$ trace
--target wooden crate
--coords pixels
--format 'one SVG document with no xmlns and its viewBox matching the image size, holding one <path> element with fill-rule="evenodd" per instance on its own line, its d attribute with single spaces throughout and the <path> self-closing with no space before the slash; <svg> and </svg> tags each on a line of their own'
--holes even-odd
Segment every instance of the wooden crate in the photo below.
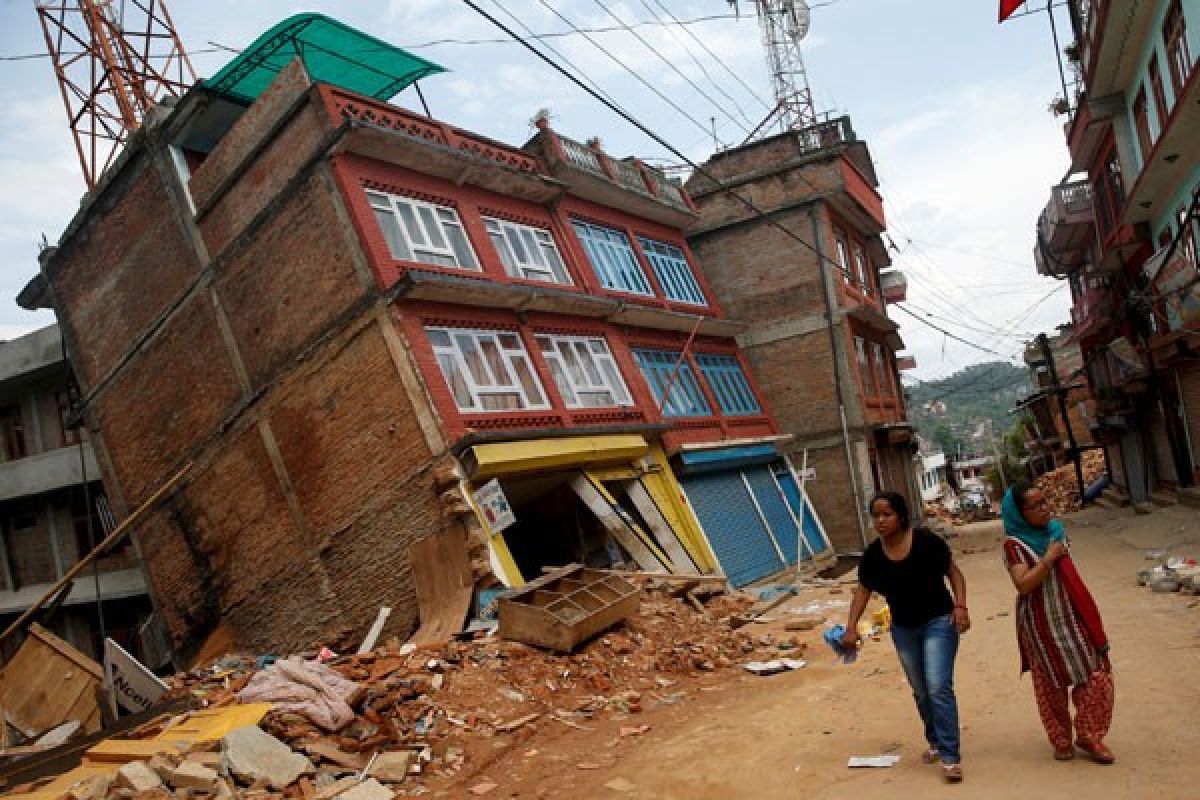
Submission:
<svg viewBox="0 0 1200 800">
<path fill-rule="evenodd" d="M 102 670 L 99 664 L 37 624 L 30 624 L 26 639 L 12 660 L 0 673 L 0 704 L 9 722 L 26 736 L 33 737 L 69 720 L 80 720 L 88 733 L 100 730 L 102 719 L 95 692 L 102 682 Z"/>
<path fill-rule="evenodd" d="M 629 582 L 619 576 L 573 564 L 545 575 L 527 584 L 518 592 L 502 597 L 498 602 L 499 634 L 505 638 L 561 652 L 570 652 L 582 642 L 637 612 L 640 591 Z"/>
</svg>

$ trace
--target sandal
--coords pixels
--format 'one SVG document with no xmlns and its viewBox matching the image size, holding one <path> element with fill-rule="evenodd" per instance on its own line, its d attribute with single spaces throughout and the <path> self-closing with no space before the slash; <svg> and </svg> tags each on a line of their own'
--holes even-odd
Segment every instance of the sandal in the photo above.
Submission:
<svg viewBox="0 0 1200 800">
<path fill-rule="evenodd" d="M 922 763 L 929 764 L 937 763 L 940 758 L 940 752 L 935 748 L 928 748 L 922 755 Z"/>
<path fill-rule="evenodd" d="M 962 781 L 963 777 L 962 769 L 960 764 L 955 763 L 953 764 L 943 764 L 943 775 L 947 783 L 958 783 Z"/>
<path fill-rule="evenodd" d="M 1075 752 L 1074 747 L 1068 745 L 1064 747 L 1055 747 L 1054 752 L 1054 759 L 1060 761 L 1066 761 L 1073 760 L 1075 756 Z"/>
<path fill-rule="evenodd" d="M 1115 763 L 1115 756 L 1109 748 L 1101 742 L 1096 742 L 1080 739 L 1075 742 L 1075 746 L 1084 751 L 1091 759 L 1097 763 L 1107 765 Z"/>
</svg>

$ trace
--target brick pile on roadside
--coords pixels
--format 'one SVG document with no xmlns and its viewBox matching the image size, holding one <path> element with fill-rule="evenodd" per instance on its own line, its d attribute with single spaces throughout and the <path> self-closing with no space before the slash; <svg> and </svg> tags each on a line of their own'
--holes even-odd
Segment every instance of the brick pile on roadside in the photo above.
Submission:
<svg viewBox="0 0 1200 800">
<path fill-rule="evenodd" d="M 1037 478 L 1037 486 L 1041 489 L 1052 512 L 1057 515 L 1081 509 L 1079 488 L 1074 463 L 1070 462 Z M 1085 488 L 1100 478 L 1105 472 L 1104 455 L 1099 451 L 1093 450 L 1084 452 L 1081 458 Z"/>
<path fill-rule="evenodd" d="M 395 639 L 367 654 L 332 658 L 325 665 L 359 686 L 347 700 L 355 718 L 332 731 L 301 714 L 273 709 L 254 730 L 280 745 L 282 764 L 293 754 L 295 770 L 272 780 L 232 769 L 224 742 L 129 769 L 145 785 L 135 789 L 128 780 L 98 781 L 71 794 L 77 800 L 126 800 L 132 788 L 139 798 L 151 789 L 165 800 L 185 788 L 191 795 L 314 800 L 386 800 L 448 786 L 471 776 L 539 730 L 589 729 L 605 718 L 624 719 L 655 707 L 686 702 L 691 689 L 748 661 L 804 651 L 802 642 L 752 634 L 741 624 L 754 601 L 748 594 L 717 589 L 692 590 L 683 596 L 669 584 L 639 578 L 643 592 L 637 614 L 568 655 L 552 653 L 494 636 L 414 648 Z M 232 655 L 170 678 L 168 698 L 187 696 L 200 706 L 219 707 L 239 703 L 238 694 L 263 667 L 254 657 Z M 134 736 L 152 736 L 162 725 Z"/>
</svg>

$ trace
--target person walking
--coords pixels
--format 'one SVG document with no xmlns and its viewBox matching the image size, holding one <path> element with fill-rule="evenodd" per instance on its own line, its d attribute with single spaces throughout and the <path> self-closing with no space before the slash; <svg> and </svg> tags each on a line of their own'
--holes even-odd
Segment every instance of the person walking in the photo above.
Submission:
<svg viewBox="0 0 1200 800">
<path fill-rule="evenodd" d="M 913 693 L 928 745 L 922 759 L 927 763 L 941 762 L 945 779 L 953 784 L 962 781 L 958 712 L 952 674 L 960 636 L 970 628 L 965 581 L 946 543 L 931 531 L 911 526 L 907 500 L 897 492 L 880 492 L 870 502 L 870 513 L 879 537 L 866 548 L 858 569 L 859 584 L 852 599 L 841 644 L 847 648 L 856 648 L 861 640 L 856 628 L 873 593 L 880 593 L 887 601 L 892 618 L 891 633 L 897 654 Z"/>
<path fill-rule="evenodd" d="M 1110 727 L 1114 702 L 1114 690 L 1108 642 L 1097 606 L 1069 555 L 1069 546 L 1062 523 L 1053 517 L 1040 490 L 1027 481 L 1018 481 L 1007 492 L 1002 503 L 1002 518 L 1007 536 L 1004 545 L 1005 563 L 1018 594 L 1015 617 L 1022 672 L 1030 671 L 1040 719 L 1053 748 L 1055 760 L 1072 760 L 1076 747 L 1100 764 L 1114 764 L 1116 758 L 1103 741 Z M 1069 710 L 1068 693 L 1075 706 L 1074 725 Z"/>
</svg>

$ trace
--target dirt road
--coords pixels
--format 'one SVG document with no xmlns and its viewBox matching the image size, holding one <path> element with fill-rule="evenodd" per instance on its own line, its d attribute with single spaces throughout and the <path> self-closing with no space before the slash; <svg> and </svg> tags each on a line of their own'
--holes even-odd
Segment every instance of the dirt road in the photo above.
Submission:
<svg viewBox="0 0 1200 800">
<path fill-rule="evenodd" d="M 516 742 L 497 742 L 496 760 L 467 771 L 460 788 L 488 779 L 498 784 L 488 797 L 700 799 L 705 798 L 857 798 L 929 797 L 1012 798 L 1188 798 L 1200 795 L 1195 758 L 1200 749 L 1200 603 L 1181 594 L 1157 595 L 1135 585 L 1134 574 L 1147 565 L 1146 549 L 1166 549 L 1170 554 L 1200 556 L 1200 511 L 1175 507 L 1144 517 L 1092 508 L 1066 519 L 1079 569 L 1097 597 L 1112 644 L 1117 697 L 1114 725 L 1108 741 L 1118 758 L 1116 766 L 1100 766 L 1083 759 L 1056 763 L 1038 722 L 1028 676 L 1020 678 L 1012 615 L 1014 592 L 999 560 L 1000 524 L 984 522 L 964 529 L 954 544 L 967 581 L 974 628 L 963 638 L 956 674 L 963 732 L 964 784 L 943 785 L 939 769 L 920 763 L 923 741 L 911 697 L 888 638 L 868 643 L 857 664 L 839 666 L 819 641 L 819 630 L 806 634 L 808 668 L 775 676 L 726 678 L 689 693 L 686 699 L 581 731 L 547 723 Z M 890 769 L 849 770 L 845 765 L 848 756 L 897 753 L 902 759 Z M 845 604 L 850 591 L 808 590 L 789 607 L 812 603 Z M 781 608 L 775 624 L 755 627 L 780 637 L 789 606 Z M 649 732 L 630 736 L 628 726 L 651 725 Z M 827 612 L 835 622 L 844 617 L 844 604 Z M 463 797 L 459 789 L 436 795 Z"/>
</svg>

